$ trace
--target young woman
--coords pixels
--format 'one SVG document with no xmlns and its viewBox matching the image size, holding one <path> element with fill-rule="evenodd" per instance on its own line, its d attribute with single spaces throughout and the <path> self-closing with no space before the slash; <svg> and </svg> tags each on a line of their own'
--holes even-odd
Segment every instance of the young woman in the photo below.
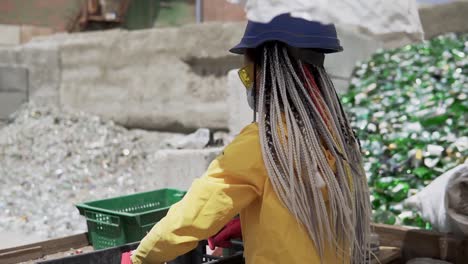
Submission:
<svg viewBox="0 0 468 264">
<path fill-rule="evenodd" d="M 238 72 L 247 90 L 248 100 L 258 121 L 248 125 L 210 166 L 203 176 L 195 181 L 182 201 L 174 205 L 163 219 L 148 233 L 132 256 L 133 263 L 163 263 L 189 251 L 198 245 L 198 241 L 212 237 L 239 213 L 247 264 L 296 263 L 368 263 L 368 240 L 370 232 L 370 206 L 366 177 L 362 168 L 359 145 L 349 124 L 333 85 L 323 67 L 325 53 L 342 51 L 333 25 L 325 25 L 296 18 L 286 14 L 277 17 L 267 24 L 249 21 L 243 40 L 230 51 L 245 56 L 245 67 Z"/>
</svg>

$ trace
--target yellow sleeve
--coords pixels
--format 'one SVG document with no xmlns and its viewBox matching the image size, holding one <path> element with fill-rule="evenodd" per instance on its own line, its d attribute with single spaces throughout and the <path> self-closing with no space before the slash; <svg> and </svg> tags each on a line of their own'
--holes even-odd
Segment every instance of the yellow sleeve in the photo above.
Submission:
<svg viewBox="0 0 468 264">
<path fill-rule="evenodd" d="M 134 264 L 147 263 L 164 263 L 188 252 L 197 246 L 198 241 L 206 239 L 215 234 L 247 205 L 262 194 L 266 174 L 262 159 L 257 126 L 253 124 L 244 129 L 229 146 L 225 148 L 223 154 L 213 161 L 204 175 L 200 178 L 195 180 L 186 195 L 182 200 L 171 207 L 167 215 L 155 225 L 142 241 L 140 245 L 133 255 L 132 260 Z"/>
</svg>

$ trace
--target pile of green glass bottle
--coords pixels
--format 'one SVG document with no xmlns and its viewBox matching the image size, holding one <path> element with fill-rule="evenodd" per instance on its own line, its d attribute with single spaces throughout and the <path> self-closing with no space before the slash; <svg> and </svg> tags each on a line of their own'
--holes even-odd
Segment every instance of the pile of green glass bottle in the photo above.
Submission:
<svg viewBox="0 0 468 264">
<path fill-rule="evenodd" d="M 367 62 L 355 68 L 349 91 L 342 98 L 353 126 L 360 140 L 364 158 L 364 165 L 370 186 L 374 221 L 381 223 L 407 225 L 430 229 L 432 225 L 422 219 L 418 212 L 405 208 L 403 201 L 426 186 L 435 178 L 464 161 L 468 153 L 468 129 L 467 125 L 468 115 L 468 35 L 447 34 L 433 39 L 429 41 L 392 50 L 379 51 Z"/>
</svg>

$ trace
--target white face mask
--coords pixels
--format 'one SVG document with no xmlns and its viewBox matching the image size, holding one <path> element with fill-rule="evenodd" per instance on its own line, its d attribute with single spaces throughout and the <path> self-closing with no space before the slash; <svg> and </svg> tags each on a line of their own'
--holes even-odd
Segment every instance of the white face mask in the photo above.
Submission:
<svg viewBox="0 0 468 264">
<path fill-rule="evenodd" d="M 255 102 L 254 89 L 252 88 L 250 89 L 246 89 L 247 100 L 249 105 L 252 110 L 255 110 Z"/>
</svg>

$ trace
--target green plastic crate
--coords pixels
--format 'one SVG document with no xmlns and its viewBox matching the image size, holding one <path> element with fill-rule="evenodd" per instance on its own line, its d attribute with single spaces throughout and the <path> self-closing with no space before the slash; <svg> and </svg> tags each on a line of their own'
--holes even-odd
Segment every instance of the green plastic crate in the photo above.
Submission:
<svg viewBox="0 0 468 264">
<path fill-rule="evenodd" d="M 100 249 L 117 246 L 141 240 L 157 222 L 165 216 L 171 205 L 181 200 L 185 193 L 184 191 L 173 189 L 162 189 L 153 191 L 106 199 L 87 202 L 76 205 L 81 215 L 85 216 L 87 221 L 89 240 L 95 249 Z"/>
</svg>

